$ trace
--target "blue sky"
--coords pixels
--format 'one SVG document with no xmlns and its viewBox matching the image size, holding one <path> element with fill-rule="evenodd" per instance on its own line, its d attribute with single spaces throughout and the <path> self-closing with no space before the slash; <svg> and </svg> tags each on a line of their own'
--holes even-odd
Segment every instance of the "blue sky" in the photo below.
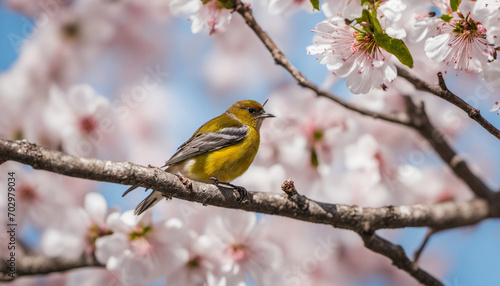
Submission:
<svg viewBox="0 0 500 286">
<path fill-rule="evenodd" d="M 500 281 L 499 260 L 500 254 L 500 221 L 488 220 L 473 227 L 444 231 L 433 236 L 423 255 L 433 252 L 444 253 L 447 258 L 451 271 L 443 280 L 449 286 L 498 285 Z M 203 84 L 195 81 L 202 76 L 198 74 L 193 78 L 193 71 L 189 69 L 189 65 L 183 65 L 180 60 L 167 63 L 176 70 L 169 83 L 170 89 L 183 96 L 174 100 L 180 105 L 192 106 L 191 115 L 180 115 L 180 120 L 187 123 L 181 128 L 172 126 L 173 132 L 179 135 L 174 143 L 178 145 L 188 138 L 199 125 L 220 113 L 236 100 L 249 98 L 264 102 L 272 87 L 266 83 L 225 97 L 199 96 L 208 92 Z M 324 80 L 325 69 L 316 62 L 314 58 L 305 54 L 305 47 L 311 42 L 312 36 L 311 30 L 323 17 L 319 14 L 313 15 L 302 13 L 293 18 L 294 41 L 305 45 L 291 45 L 285 52 L 296 66 L 309 78 L 319 84 Z M 23 35 L 30 26 L 28 20 L 20 15 L 4 8 L 2 3 L 0 10 L 0 71 L 6 71 L 18 56 L 9 40 L 9 34 Z M 483 160 L 490 160 L 493 170 L 499 170 L 500 161 L 493 158 L 500 158 L 500 144 L 480 128 L 472 128 L 470 132 L 460 137 L 455 147 L 460 153 L 473 154 Z M 420 244 L 427 230 L 423 228 L 403 229 L 399 242 L 410 256 Z M 101 188 L 107 190 L 103 193 L 111 204 L 122 204 L 122 209 L 131 208 L 142 194 L 138 195 L 123 203 L 119 196 L 125 187 L 118 185 L 102 184 Z M 205 41 L 211 41 L 207 35 L 193 35 L 189 33 L 190 23 L 184 20 L 177 20 L 181 33 L 185 33 L 186 41 L 195 37 L 205 37 Z M 494 113 L 487 112 L 492 102 L 485 100 L 478 106 L 486 118 L 496 125 L 499 117 Z M 385 285 L 381 277 L 363 281 L 358 285 Z M 334 90 L 340 94 L 348 95 L 345 86 L 341 83 Z M 495 176 L 490 183 L 497 188 L 500 184 L 500 176 Z M 201 60 L 204 55 L 198 53 L 193 60 Z M 473 92 L 473 87 L 462 92 L 468 94 Z M 449 86 L 454 86 L 453 79 L 450 79 Z M 292 80 L 285 75 L 284 80 Z M 29 233 L 36 240 L 35 234 Z"/>
</svg>

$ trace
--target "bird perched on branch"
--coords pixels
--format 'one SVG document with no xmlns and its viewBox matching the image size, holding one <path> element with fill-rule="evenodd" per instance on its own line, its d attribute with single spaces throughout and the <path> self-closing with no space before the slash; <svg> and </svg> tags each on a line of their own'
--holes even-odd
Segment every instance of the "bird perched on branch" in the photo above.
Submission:
<svg viewBox="0 0 500 286">
<path fill-rule="evenodd" d="M 262 104 L 252 100 L 243 100 L 235 103 L 221 115 L 205 123 L 193 134 L 191 138 L 181 145 L 176 152 L 166 163 L 162 168 L 166 167 L 165 171 L 176 174 L 182 179 L 186 178 L 207 183 L 212 182 L 217 185 L 221 184 L 236 189 L 240 194 L 239 203 L 246 195 L 246 190 L 242 187 L 236 186 L 229 183 L 244 173 L 254 160 L 260 144 L 260 135 L 259 130 L 264 119 L 275 116 L 265 111 Z M 136 207 L 135 214 L 139 215 L 159 202 L 163 197 L 162 192 L 154 191 Z M 139 186 L 133 185 L 122 195 L 124 196 Z"/>
</svg>

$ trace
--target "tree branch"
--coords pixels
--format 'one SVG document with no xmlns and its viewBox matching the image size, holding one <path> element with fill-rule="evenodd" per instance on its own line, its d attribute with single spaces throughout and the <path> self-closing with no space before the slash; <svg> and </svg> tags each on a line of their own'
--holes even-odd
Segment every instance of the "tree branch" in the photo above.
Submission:
<svg viewBox="0 0 500 286">
<path fill-rule="evenodd" d="M 383 228 L 395 228 L 428 226 L 436 229 L 471 225 L 492 216 L 493 211 L 487 202 L 481 199 L 475 199 L 464 202 L 446 202 L 434 204 L 420 204 L 409 206 L 389 206 L 377 208 L 364 208 L 356 206 L 324 203 L 312 200 L 304 197 L 300 204 L 288 198 L 287 194 L 281 194 L 257 192 L 249 192 L 248 201 L 241 204 L 237 204 L 238 194 L 230 189 L 218 188 L 214 185 L 192 181 L 192 189 L 186 189 L 180 180 L 174 175 L 157 168 L 147 167 L 125 162 L 118 162 L 73 156 L 57 151 L 52 151 L 23 140 L 17 141 L 0 139 L 0 159 L 16 161 L 40 169 L 68 176 L 127 185 L 137 185 L 154 189 L 163 193 L 167 196 L 214 206 L 243 210 L 274 215 L 278 215 L 315 223 L 326 224 L 339 228 L 368 232 Z"/>
<path fill-rule="evenodd" d="M 306 79 L 289 61 L 268 35 L 262 29 L 255 20 L 249 6 L 245 5 L 239 0 L 234 0 L 235 5 L 235 9 L 245 20 L 247 24 L 255 33 L 260 39 L 269 51 L 277 64 L 283 66 L 294 78 L 298 84 L 315 92 L 318 96 L 322 96 L 330 99 L 349 109 L 364 115 L 415 128 L 424 138 L 429 141 L 440 157 L 448 164 L 455 174 L 465 182 L 475 194 L 492 202 L 494 195 L 488 187 L 478 178 L 472 173 L 465 162 L 459 158 L 441 134 L 434 127 L 430 122 L 425 112 L 423 106 L 419 111 L 408 104 L 408 114 L 387 115 L 374 112 L 354 105 L 326 91 L 321 90 L 314 84 Z M 367 247 L 392 259 L 393 263 L 413 276 L 421 282 L 427 285 L 442 285 L 439 281 L 414 265 L 406 256 L 400 247 L 394 245 L 389 242 L 375 236 L 372 236 L 369 240 L 358 231 L 363 238 Z M 473 118 L 478 119 L 480 117 L 479 112 L 472 111 L 468 114 Z M 296 199 L 296 201 L 304 203 L 297 195 L 292 193 L 287 193 Z M 368 229 L 372 227 L 368 223 Z M 498 204 L 500 205 L 500 195 Z M 492 206 L 497 204 L 491 203 Z M 407 101 L 414 103 L 407 99 Z"/>
<path fill-rule="evenodd" d="M 132 163 L 118 162 L 72 156 L 58 151 L 51 151 L 25 141 L 0 140 L 0 160 L 7 161 L 12 160 L 29 165 L 34 168 L 74 177 L 130 185 L 137 185 L 154 189 L 161 192 L 166 196 L 216 206 L 282 216 L 314 223 L 328 224 L 338 228 L 353 230 L 361 235 L 367 247 L 390 258 L 396 266 L 406 271 L 421 282 L 428 285 L 442 285 L 437 280 L 419 268 L 413 265 L 399 247 L 374 235 L 366 235 L 378 229 L 426 226 L 436 229 L 471 225 L 491 217 L 498 213 L 493 211 L 489 203 L 479 198 L 464 202 L 446 202 L 434 204 L 403 206 L 389 206 L 377 208 L 365 208 L 354 206 L 318 202 L 299 195 L 289 181 L 284 189 L 287 194 L 279 194 L 256 192 L 249 192 L 248 199 L 242 204 L 238 204 L 238 196 L 231 190 L 219 188 L 213 185 L 193 181 L 191 187 L 188 191 L 177 177 L 158 168 L 140 166 Z M 40 274 L 71 269 L 83 264 L 70 262 L 61 264 L 56 267 L 49 267 L 52 264 L 42 263 L 48 267 L 36 270 L 20 270 L 19 275 Z"/>
<path fill-rule="evenodd" d="M 21 276 L 38 275 L 49 274 L 55 272 L 62 272 L 85 267 L 101 267 L 105 266 L 101 264 L 91 255 L 83 255 L 77 259 L 55 258 L 44 256 L 46 255 L 34 255 L 26 256 L 27 255 L 19 257 L 16 261 L 16 265 L 15 274 L 16 278 Z M 6 264 L 3 260 L 0 266 L 0 281 L 10 281 L 16 280 L 7 275 L 9 271 Z"/>
<path fill-rule="evenodd" d="M 465 162 L 456 153 L 449 145 L 441 134 L 430 122 L 424 111 L 416 113 L 416 109 L 407 110 L 414 113 L 393 114 L 389 115 L 375 112 L 368 110 L 350 103 L 331 93 L 321 90 L 313 83 L 309 81 L 295 68 L 272 40 L 256 21 L 249 6 L 242 3 L 241 0 L 235 0 L 235 9 L 245 20 L 248 25 L 255 33 L 271 53 L 276 63 L 282 66 L 292 75 L 299 85 L 308 88 L 313 91 L 318 95 L 331 99 L 346 108 L 364 115 L 407 126 L 415 129 L 431 144 L 438 154 L 450 167 L 455 174 L 465 182 L 474 193 L 480 197 L 487 199 L 491 199 L 493 194 L 489 188 L 476 176 L 472 173 Z M 398 74 L 401 76 L 409 73 L 398 67 Z M 419 81 L 421 85 L 425 86 L 425 83 Z M 452 94 L 448 90 L 447 94 Z"/>
<path fill-rule="evenodd" d="M 471 225 L 488 218 L 497 217 L 498 211 L 494 210 L 489 202 L 482 199 L 491 199 L 493 194 L 489 188 L 471 172 L 466 163 L 458 157 L 442 136 L 429 121 L 423 106 L 418 109 L 412 102 L 407 100 L 409 113 L 391 114 L 378 113 L 351 103 L 327 91 L 322 90 L 303 76 L 288 60 L 272 40 L 255 21 L 251 9 L 239 0 L 235 0 L 237 11 L 270 51 L 276 63 L 282 66 L 292 75 L 299 85 L 314 91 L 317 95 L 331 99 L 347 109 L 364 115 L 415 128 L 425 138 L 429 141 L 439 155 L 452 169 L 480 197 L 464 202 L 448 202 L 407 206 L 389 206 L 377 208 L 365 208 L 347 205 L 322 203 L 299 195 L 295 189 L 289 195 L 255 192 L 249 192 L 248 200 L 242 204 L 238 204 L 238 196 L 231 190 L 218 188 L 212 185 L 192 181 L 192 187 L 188 191 L 177 177 L 158 168 L 144 167 L 130 163 L 109 161 L 73 156 L 56 151 L 51 151 L 25 141 L 0 140 L 0 163 L 12 160 L 29 165 L 36 169 L 40 169 L 72 177 L 130 185 L 137 185 L 161 191 L 165 196 L 216 206 L 282 216 L 315 223 L 328 224 L 338 228 L 353 230 L 361 236 L 366 247 L 391 259 L 394 265 L 407 272 L 423 284 L 430 285 L 443 285 L 438 280 L 420 268 L 407 257 L 402 247 L 394 244 L 376 235 L 374 231 L 378 229 L 427 226 L 435 230 Z M 45 274 L 92 266 L 103 266 L 96 261 L 94 257 L 83 256 L 76 260 L 72 260 L 42 256 L 25 256 L 17 261 L 16 276 Z M 440 73 L 440 89 L 434 88 L 410 75 L 404 76 L 404 70 L 398 69 L 398 74 L 406 78 L 419 89 L 431 92 L 459 107 L 492 134 L 500 140 L 500 131 L 483 118 L 478 110 L 474 108 L 448 90 Z M 2 262 L 0 273 L 6 274 L 6 264 Z"/>
<path fill-rule="evenodd" d="M 347 109 L 376 119 L 380 119 L 402 125 L 408 125 L 408 117 L 404 114 L 384 114 L 370 110 L 349 102 L 327 91 L 322 90 L 316 85 L 308 80 L 297 68 L 293 66 L 287 58 L 268 35 L 259 25 L 253 16 L 251 8 L 239 0 L 235 0 L 235 9 L 245 20 L 247 24 L 255 33 L 270 52 L 275 61 L 275 63 L 282 66 L 292 75 L 299 85 L 314 91 L 319 96 L 324 97 L 332 100 Z"/>
<path fill-rule="evenodd" d="M 403 77 L 415 86 L 419 90 L 425 91 L 433 94 L 451 103 L 461 109 L 468 114 L 469 117 L 478 123 L 491 134 L 500 140 L 500 131 L 495 127 L 481 115 L 479 110 L 473 107 L 452 92 L 448 90 L 441 72 L 437 74 L 439 82 L 439 86 L 432 86 L 429 84 L 413 75 L 408 71 L 402 68 L 397 67 L 398 76 Z"/>
<path fill-rule="evenodd" d="M 391 259 L 394 265 L 408 273 L 424 285 L 440 286 L 444 285 L 441 282 L 420 268 L 407 257 L 404 250 L 401 246 L 392 244 L 392 243 L 380 237 L 375 234 L 360 234 L 364 242 L 365 246 L 373 251 L 386 256 Z"/>
<path fill-rule="evenodd" d="M 477 177 L 470 169 L 465 161 L 461 158 L 458 155 L 447 142 L 443 135 L 431 123 L 425 111 L 425 108 L 422 101 L 421 106 L 417 107 L 409 96 L 404 96 L 411 124 L 421 135 L 424 138 L 432 145 L 434 149 L 444 162 L 446 162 L 458 178 L 462 179 L 477 196 L 492 201 L 494 194 L 485 184 L 482 180 Z"/>
<path fill-rule="evenodd" d="M 427 233 L 421 245 L 416 251 L 414 254 L 414 258 L 413 259 L 414 263 L 418 263 L 418 261 L 425 247 L 426 247 L 431 236 L 440 230 L 437 231 L 432 229 L 428 229 Z"/>
</svg>

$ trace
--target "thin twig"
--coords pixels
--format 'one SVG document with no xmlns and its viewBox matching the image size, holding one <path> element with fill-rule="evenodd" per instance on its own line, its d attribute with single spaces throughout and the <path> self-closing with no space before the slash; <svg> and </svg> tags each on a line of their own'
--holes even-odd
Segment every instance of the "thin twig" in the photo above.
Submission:
<svg viewBox="0 0 500 286">
<path fill-rule="evenodd" d="M 54 258 L 43 255 L 26 255 L 18 257 L 16 261 L 15 272 L 15 277 L 17 278 L 22 276 L 39 275 L 48 274 L 56 272 L 62 272 L 85 267 L 102 267 L 104 266 L 97 261 L 93 255 L 87 255 L 85 254 L 76 259 L 61 258 L 59 257 Z M 0 265 L 0 281 L 12 281 L 16 279 L 8 275 L 9 271 L 5 262 Z"/>
<path fill-rule="evenodd" d="M 425 91 L 433 94 L 451 103 L 466 112 L 469 117 L 481 125 L 487 131 L 498 139 L 500 139 L 500 130 L 495 127 L 480 114 L 480 110 L 473 107 L 456 95 L 449 90 L 446 85 L 443 76 L 441 72 L 437 73 L 439 84 L 439 86 L 432 86 L 428 83 L 420 79 L 406 70 L 402 68 L 398 67 L 397 70 L 398 76 L 403 77 L 415 86 L 419 90 Z"/>
<path fill-rule="evenodd" d="M 235 0 L 235 9 L 245 20 L 248 25 L 255 33 L 271 53 L 276 63 L 284 67 L 294 78 L 301 86 L 311 89 L 319 96 L 328 98 L 338 103 L 347 109 L 352 110 L 364 115 L 395 123 L 416 129 L 426 140 L 430 142 L 440 157 L 446 162 L 459 178 L 461 178 L 471 189 L 475 194 L 483 198 L 491 199 L 493 193 L 489 189 L 476 175 L 472 173 L 465 162 L 456 153 L 444 139 L 440 132 L 430 123 L 425 113 L 419 114 L 419 118 L 415 118 L 416 113 L 412 114 L 413 118 L 407 113 L 390 115 L 374 112 L 352 104 L 329 92 L 321 90 L 313 83 L 309 81 L 294 67 L 283 53 L 256 21 L 249 6 L 242 3 L 241 0 Z M 398 72 L 403 73 L 407 71 L 398 68 Z M 419 124 L 421 120 L 426 124 Z"/>
<path fill-rule="evenodd" d="M 434 277 L 425 271 L 420 268 L 407 257 L 404 250 L 401 246 L 393 244 L 390 242 L 380 237 L 375 234 L 360 234 L 364 242 L 365 246 L 373 251 L 383 255 L 391 259 L 394 265 L 403 270 L 407 272 L 421 283 L 425 285 L 434 286 L 442 286 L 443 284 L 438 280 Z"/>
<path fill-rule="evenodd" d="M 462 178 L 476 195 L 492 200 L 493 194 L 483 182 L 472 173 L 464 161 L 460 159 L 438 131 L 431 125 L 425 113 L 421 113 L 389 115 L 374 112 L 354 105 L 329 92 L 321 90 L 313 83 L 307 80 L 289 61 L 282 52 L 262 28 L 258 25 L 253 16 L 252 11 L 249 6 L 242 3 L 241 0 L 234 0 L 235 5 L 235 9 L 245 20 L 247 24 L 256 34 L 270 52 L 276 63 L 282 66 L 292 75 L 299 85 L 307 88 L 313 91 L 318 95 L 331 99 L 346 108 L 364 115 L 415 128 L 423 136 L 428 140 L 442 159 L 448 164 L 458 177 Z M 382 240 L 386 248 L 375 248 L 380 245 L 376 243 L 372 244 L 368 242 L 376 241 L 381 242 L 380 238 L 374 236 L 369 240 L 362 236 L 367 247 L 392 259 L 394 264 L 406 271 L 422 283 L 428 285 L 443 285 L 439 281 L 424 271 L 414 266 L 401 249 L 387 241 Z M 387 249 L 392 249 L 392 252 L 387 252 Z M 422 107 L 421 111 L 425 111 Z"/>
<path fill-rule="evenodd" d="M 294 66 L 290 62 L 287 58 L 265 31 L 262 29 L 253 16 L 251 8 L 243 3 L 239 0 L 235 0 L 235 9 L 245 20 L 248 26 L 252 29 L 269 51 L 277 64 L 283 67 L 292 75 L 299 85 L 309 89 L 315 92 L 317 96 L 325 97 L 330 99 L 347 109 L 376 119 L 381 119 L 386 121 L 408 126 L 408 120 L 405 114 L 386 114 L 373 111 L 349 102 L 325 90 L 321 90 L 318 86 L 306 79 L 306 77 Z"/>
<path fill-rule="evenodd" d="M 430 227 L 427 232 L 425 237 L 424 240 L 421 245 L 414 254 L 413 262 L 416 264 L 417 264 L 420 257 L 429 240 L 432 235 L 439 231 L 440 230 L 431 229 Z"/>
<path fill-rule="evenodd" d="M 409 96 L 404 97 L 410 119 L 411 125 L 432 145 L 434 149 L 444 162 L 446 162 L 458 178 L 462 179 L 477 196 L 492 201 L 494 194 L 486 185 L 483 181 L 476 176 L 470 169 L 467 164 L 453 149 L 448 143 L 442 134 L 433 125 L 430 121 L 425 111 L 424 103 L 417 107 Z"/>
<path fill-rule="evenodd" d="M 464 202 L 446 202 L 434 204 L 405 206 L 391 206 L 376 208 L 364 208 L 356 206 L 323 203 L 301 196 L 300 204 L 290 199 L 289 195 L 257 192 L 248 192 L 248 201 L 242 204 L 238 203 L 238 195 L 230 190 L 219 188 L 213 185 L 192 181 L 192 188 L 188 190 L 177 177 L 158 168 L 145 167 L 129 163 L 83 158 L 49 150 L 26 141 L 0 140 L 0 160 L 11 160 L 26 164 L 36 168 L 68 176 L 115 183 L 148 187 L 161 192 L 166 196 L 227 208 L 238 209 L 254 212 L 282 216 L 315 223 L 328 224 L 338 228 L 353 230 L 362 235 L 367 247 L 392 259 L 393 263 L 426 285 L 441 285 L 434 282 L 438 281 L 420 268 L 409 268 L 408 263 L 403 257 L 397 247 L 389 242 L 378 238 L 368 240 L 364 234 L 383 228 L 399 228 L 411 226 L 426 226 L 438 228 L 449 228 L 474 224 L 492 216 L 493 212 L 488 202 L 479 198 Z"/>
</svg>

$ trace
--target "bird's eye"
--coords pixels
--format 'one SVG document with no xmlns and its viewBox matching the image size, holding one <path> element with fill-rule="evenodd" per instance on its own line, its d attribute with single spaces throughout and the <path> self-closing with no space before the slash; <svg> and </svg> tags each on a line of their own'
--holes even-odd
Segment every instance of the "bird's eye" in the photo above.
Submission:
<svg viewBox="0 0 500 286">
<path fill-rule="evenodd" d="M 248 107 L 248 111 L 250 114 L 254 114 L 255 112 L 254 108 L 250 107 L 249 109 Z"/>
</svg>

